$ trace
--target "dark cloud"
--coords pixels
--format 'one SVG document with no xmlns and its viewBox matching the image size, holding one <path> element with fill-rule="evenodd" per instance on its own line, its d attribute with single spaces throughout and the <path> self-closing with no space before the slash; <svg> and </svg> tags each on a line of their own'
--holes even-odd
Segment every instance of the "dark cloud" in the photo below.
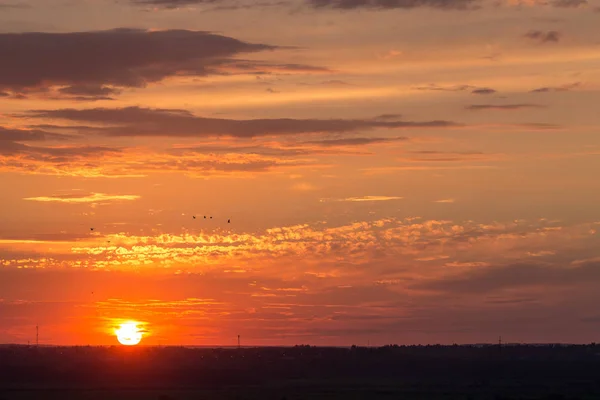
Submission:
<svg viewBox="0 0 600 400">
<path fill-rule="evenodd" d="M 320 82 L 321 85 L 333 85 L 342 86 L 351 85 L 350 83 L 340 80 L 330 80 L 326 81 Z"/>
<path fill-rule="evenodd" d="M 231 58 L 241 54 L 276 49 L 272 46 L 246 43 L 232 38 L 206 32 L 180 30 L 154 31 L 127 29 L 117 29 L 106 31 L 67 33 L 0 33 L 0 52 L 3 56 L 0 65 L 0 90 L 21 93 L 51 86 L 70 86 L 66 91 L 89 97 L 89 91 L 102 92 L 116 94 L 115 90 L 105 86 L 126 87 L 143 87 L 148 84 L 174 75 L 204 75 L 223 72 L 219 68 L 237 68 Z M 282 69 L 293 69 L 299 66 L 283 64 Z M 252 62 L 241 62 L 248 68 L 252 67 Z"/>
<path fill-rule="evenodd" d="M 132 0 L 132 3 L 140 5 L 144 5 L 160 7 L 168 9 L 174 9 L 179 7 L 192 5 L 199 4 L 217 4 L 224 3 L 227 1 L 219 0 Z"/>
<path fill-rule="evenodd" d="M 326 80 L 328 81 L 323 81 L 315 83 L 305 83 L 307 82 L 298 83 L 298 85 L 305 86 L 353 86 L 352 84 L 341 80 Z"/>
<path fill-rule="evenodd" d="M 23 9 L 30 8 L 31 6 L 27 4 L 7 3 L 0 3 L 0 9 L 8 10 L 11 9 Z"/>
<path fill-rule="evenodd" d="M 0 91 L 0 97 L 9 97 L 10 95 L 9 93 Z"/>
<path fill-rule="evenodd" d="M 35 142 L 55 140 L 64 140 L 70 137 L 66 135 L 48 132 L 38 129 L 11 129 L 0 127 L 0 154 L 5 156 L 9 155 L 43 153 L 43 148 L 34 147 L 20 143 L 21 142 Z"/>
<path fill-rule="evenodd" d="M 121 152 L 121 149 L 98 146 L 80 146 L 58 147 L 43 147 L 31 146 L 15 142 L 7 141 L 0 141 L 0 154 L 7 156 L 13 156 L 20 155 L 32 160 L 41 161 L 46 161 L 56 163 L 65 163 L 73 161 L 73 157 L 89 157 Z"/>
<path fill-rule="evenodd" d="M 245 146 L 238 146 L 200 145 L 202 146 L 186 147 L 175 149 L 169 152 L 176 155 L 185 155 L 190 153 L 205 154 L 244 154 L 257 155 L 269 157 L 278 157 L 282 158 L 303 156 L 321 154 L 351 154 L 355 155 L 362 154 L 370 154 L 368 153 L 363 153 L 351 152 L 333 149 L 320 149 L 301 147 L 270 147 L 265 145 Z M 339 147 L 344 147 L 340 145 Z"/>
<path fill-rule="evenodd" d="M 425 151 L 411 151 L 406 153 L 413 156 L 401 158 L 402 161 L 431 162 L 451 162 L 474 161 L 489 161 L 493 158 L 494 154 L 486 154 L 482 152 L 470 151 L 457 152 L 435 151 L 423 150 Z"/>
<path fill-rule="evenodd" d="M 536 93 L 557 92 L 568 91 L 578 87 L 581 86 L 581 82 L 574 82 L 574 83 L 562 85 L 563 86 L 545 87 L 537 88 L 530 91 L 532 93 Z"/>
<path fill-rule="evenodd" d="M 424 91 L 448 91 L 452 92 L 463 91 L 470 89 L 474 89 L 476 87 L 469 85 L 461 85 L 449 86 L 445 87 L 434 84 L 428 84 L 430 85 L 417 87 L 414 89 Z"/>
<path fill-rule="evenodd" d="M 549 31 L 545 32 L 537 30 L 533 30 L 526 33 L 524 37 L 544 43 L 551 42 L 558 42 L 562 35 L 557 31 Z"/>
<path fill-rule="evenodd" d="M 477 88 L 472 91 L 473 94 L 485 95 L 492 94 L 496 93 L 497 91 L 493 89 L 489 88 Z"/>
<path fill-rule="evenodd" d="M 68 136 L 60 134 L 47 132 L 42 130 L 36 129 L 11 129 L 0 127 L 0 142 L 9 141 L 14 141 L 18 142 L 23 141 L 38 141 L 64 139 L 68 138 Z"/>
<path fill-rule="evenodd" d="M 520 124 L 516 124 L 512 126 L 516 128 L 521 128 L 539 130 L 554 130 L 561 129 L 564 127 L 563 126 L 555 124 L 543 123 L 524 123 Z"/>
<path fill-rule="evenodd" d="M 317 133 L 345 133 L 378 128 L 441 128 L 461 126 L 451 121 L 436 120 L 419 122 L 407 121 L 385 121 L 358 119 L 270 119 L 238 120 L 198 117 L 185 110 L 167 109 L 154 109 L 134 107 L 112 109 L 104 108 L 85 109 L 81 110 L 75 109 L 40 110 L 30 112 L 26 117 L 39 118 L 60 119 L 77 122 L 99 123 L 111 126 L 88 129 L 108 136 L 146 136 L 179 137 L 205 137 L 226 136 L 244 138 L 273 135 L 287 135 Z"/>
<path fill-rule="evenodd" d="M 235 3 L 217 6 L 205 11 L 227 11 L 242 10 L 259 8 L 263 8 L 289 5 L 291 3 L 288 1 L 273 1 L 271 2 L 267 1 L 259 2 L 261 1 L 256 1 L 250 4 L 245 4 Z M 210 0 L 207 2 L 210 3 Z"/>
<path fill-rule="evenodd" d="M 563 8 L 576 8 L 587 5 L 589 1 L 585 0 L 556 0 L 552 2 L 552 6 Z"/>
<path fill-rule="evenodd" d="M 385 138 L 374 137 L 376 138 L 366 138 L 363 137 L 359 138 L 351 138 L 335 139 L 316 141 L 309 141 L 303 143 L 324 147 L 352 146 L 360 146 L 372 144 L 386 143 L 390 142 L 399 141 L 405 141 L 409 139 L 405 137 Z"/>
<path fill-rule="evenodd" d="M 80 101 L 112 100 L 113 100 L 112 95 L 118 95 L 122 92 L 120 89 L 99 85 L 76 85 L 74 86 L 69 86 L 58 89 L 58 92 L 65 95 L 73 95 L 70 99 Z"/>
<path fill-rule="evenodd" d="M 517 110 L 531 108 L 544 108 L 545 106 L 534 104 L 517 104 L 495 105 L 485 104 L 483 105 L 471 105 L 464 107 L 468 110 L 474 111 L 485 110 Z"/>
<path fill-rule="evenodd" d="M 330 73 L 334 71 L 324 67 L 306 65 L 302 64 L 284 63 L 272 63 L 253 60 L 220 60 L 218 63 L 218 68 L 211 72 L 222 74 L 222 75 L 234 73 L 243 73 L 261 75 L 274 74 L 307 73 Z"/>
<path fill-rule="evenodd" d="M 422 7 L 429 7 L 443 9 L 466 9 L 471 8 L 479 2 L 475 0 L 307 0 L 310 5 L 316 8 L 326 8 L 350 10 L 353 9 L 408 9 Z"/>
<path fill-rule="evenodd" d="M 537 286 L 565 286 L 597 282 L 600 277 L 600 263 L 588 263 L 577 267 L 562 267 L 532 264 L 518 264 L 505 266 L 489 267 L 481 269 L 474 269 L 468 272 L 449 277 L 416 284 L 412 288 L 457 293 L 484 293 L 504 289 Z"/>
<path fill-rule="evenodd" d="M 332 9 L 348 10 L 359 9 L 409 9 L 423 7 L 427 7 L 443 9 L 468 9 L 472 8 L 478 4 L 479 0 L 305 0 L 307 5 L 316 9 L 323 9 L 327 8 Z M 235 9 L 287 5 L 291 3 L 286 1 L 259 2 L 252 4 L 242 4 L 226 0 L 131 0 L 134 4 L 161 7 L 167 9 L 173 9 L 184 6 L 203 4 L 206 5 L 219 5 L 213 10 L 228 10 Z"/>
</svg>

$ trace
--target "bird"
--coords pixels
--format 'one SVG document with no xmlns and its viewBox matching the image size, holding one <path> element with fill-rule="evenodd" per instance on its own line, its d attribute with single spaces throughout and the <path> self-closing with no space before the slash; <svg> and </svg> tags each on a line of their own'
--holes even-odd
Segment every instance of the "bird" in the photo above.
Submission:
<svg viewBox="0 0 600 400">
<path fill-rule="evenodd" d="M 193 216 L 193 219 L 196 219 L 196 216 Z"/>
<path fill-rule="evenodd" d="M 208 217 L 204 216 L 204 220 L 205 219 Z"/>
<path fill-rule="evenodd" d="M 210 215 L 210 219 L 213 219 L 212 215 L 211 217 Z"/>
<path fill-rule="evenodd" d="M 230 219 L 229 218 L 227 222 L 230 223 L 231 223 Z"/>
<path fill-rule="evenodd" d="M 94 228 L 90 228 L 91 231 L 94 231 Z"/>
</svg>

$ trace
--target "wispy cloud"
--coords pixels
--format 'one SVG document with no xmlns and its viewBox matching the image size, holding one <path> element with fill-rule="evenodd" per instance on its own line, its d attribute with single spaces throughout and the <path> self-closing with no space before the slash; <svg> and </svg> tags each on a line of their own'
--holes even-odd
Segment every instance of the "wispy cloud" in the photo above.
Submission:
<svg viewBox="0 0 600 400">
<path fill-rule="evenodd" d="M 546 32 L 537 30 L 533 30 L 526 33 L 523 37 L 530 39 L 535 40 L 541 43 L 555 42 L 559 42 L 562 36 L 560 32 L 556 31 L 548 31 Z"/>
<path fill-rule="evenodd" d="M 576 82 L 572 83 L 558 86 L 547 86 L 534 89 L 529 92 L 533 93 L 537 93 L 556 92 L 560 92 L 569 91 L 573 89 L 577 88 L 581 86 L 581 82 Z"/>
<path fill-rule="evenodd" d="M 450 198 L 448 199 L 444 199 L 433 201 L 436 203 L 454 203 L 455 201 L 455 199 Z"/>
<path fill-rule="evenodd" d="M 587 0 L 556 0 L 552 2 L 553 6 L 561 8 L 576 8 L 583 7 L 589 4 Z"/>
<path fill-rule="evenodd" d="M 132 201 L 141 198 L 137 195 L 112 195 L 101 193 L 80 194 L 77 193 L 73 194 L 69 194 L 48 196 L 44 196 L 24 198 L 23 200 L 41 202 L 52 202 L 72 204 L 89 203 L 111 202 L 118 201 Z"/>
<path fill-rule="evenodd" d="M 474 7 L 479 2 L 476 0 L 305 0 L 305 4 L 316 9 L 333 9 L 342 10 L 365 9 L 379 10 L 400 9 L 408 9 L 424 7 L 443 9 L 469 9 Z M 291 3 L 287 1 L 257 2 L 248 5 L 235 3 L 229 0 L 130 0 L 135 4 L 150 6 L 156 6 L 168 9 L 174 9 L 184 6 L 208 4 L 212 5 L 217 3 L 216 9 L 233 9 L 259 7 L 278 5 L 287 5 Z"/>
<path fill-rule="evenodd" d="M 314 8 L 328 8 L 344 10 L 361 9 L 379 9 L 383 10 L 388 9 L 407 9 L 423 7 L 446 9 L 469 9 L 475 7 L 479 2 L 475 0 L 307 0 Z"/>
<path fill-rule="evenodd" d="M 479 88 L 472 90 L 473 95 L 474 94 L 483 95 L 487 95 L 496 93 L 498 92 L 494 89 L 490 88 Z"/>
<path fill-rule="evenodd" d="M 530 104 L 523 103 L 519 104 L 511 104 L 497 105 L 491 104 L 473 105 L 469 105 L 464 108 L 471 111 L 492 110 L 502 110 L 506 111 L 526 109 L 537 108 L 545 108 L 545 106 L 536 104 Z"/>
<path fill-rule="evenodd" d="M 363 196 L 361 197 L 353 197 L 338 199 L 320 199 L 321 202 L 333 201 L 340 202 L 372 202 L 383 201 L 400 200 L 404 199 L 403 197 L 391 196 Z"/>
<path fill-rule="evenodd" d="M 81 110 L 75 109 L 35 110 L 21 117 L 52 119 L 93 123 L 109 124 L 113 127 L 94 128 L 90 127 L 86 130 L 108 136 L 123 137 L 131 136 L 178 137 L 204 137 L 227 136 L 243 138 L 272 135 L 292 135 L 323 132 L 332 133 L 345 133 L 368 129 L 385 128 L 389 129 L 412 128 L 446 128 L 460 126 L 457 122 L 439 120 L 421 121 L 383 121 L 371 119 L 269 119 L 236 120 L 200 117 L 184 110 L 174 109 L 155 109 L 136 107 L 114 109 L 98 108 Z"/>
</svg>

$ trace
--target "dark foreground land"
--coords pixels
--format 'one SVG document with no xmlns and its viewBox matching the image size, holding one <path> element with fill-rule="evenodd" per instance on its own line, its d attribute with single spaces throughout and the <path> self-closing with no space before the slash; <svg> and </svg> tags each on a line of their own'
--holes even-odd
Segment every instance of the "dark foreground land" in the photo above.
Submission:
<svg viewBox="0 0 600 400">
<path fill-rule="evenodd" d="M 85 347 L 54 348 L 0 347 L 0 400 L 30 399 L 153 399 L 157 400 L 212 399 L 288 399 L 518 399 L 600 399 L 600 345 L 582 346 L 488 346 L 480 347 L 458 346 L 388 346 L 380 348 L 319 348 L 304 346 L 289 348 L 196 349 L 173 347 L 159 348 Z"/>
</svg>

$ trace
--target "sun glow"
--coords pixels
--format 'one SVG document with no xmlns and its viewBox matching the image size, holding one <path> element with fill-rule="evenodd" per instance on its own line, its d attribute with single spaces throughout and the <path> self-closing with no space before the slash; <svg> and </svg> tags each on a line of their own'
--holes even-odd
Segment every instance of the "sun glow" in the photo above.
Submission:
<svg viewBox="0 0 600 400">
<path fill-rule="evenodd" d="M 127 322 L 127 323 L 120 324 L 120 328 L 115 330 L 115 333 L 119 342 L 123 345 L 129 346 L 133 346 L 139 344 L 142 338 L 143 334 L 139 327 L 137 323 L 133 322 Z"/>
</svg>

